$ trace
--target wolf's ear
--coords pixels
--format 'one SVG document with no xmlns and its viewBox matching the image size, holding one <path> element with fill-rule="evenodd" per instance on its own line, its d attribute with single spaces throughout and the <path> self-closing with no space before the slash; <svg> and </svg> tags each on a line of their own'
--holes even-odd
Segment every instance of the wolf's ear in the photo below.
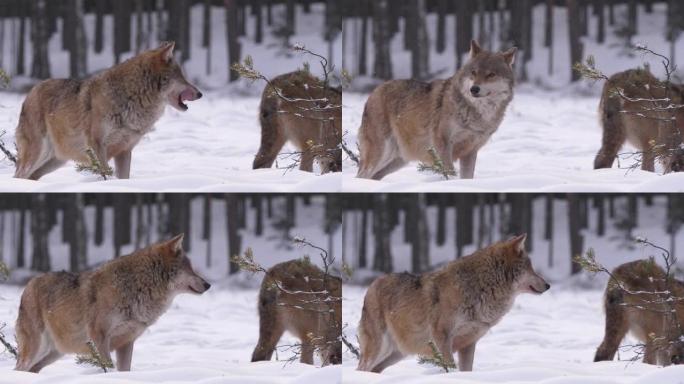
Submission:
<svg viewBox="0 0 684 384">
<path fill-rule="evenodd" d="M 502 53 L 504 60 L 511 66 L 514 64 L 515 60 L 515 56 L 517 52 L 517 47 L 513 47 L 508 50 Z"/>
<path fill-rule="evenodd" d="M 159 53 L 162 58 L 164 62 L 170 62 L 173 58 L 173 51 L 175 46 L 175 42 L 171 41 L 170 42 L 166 42 L 162 43 L 159 49 Z"/>
<path fill-rule="evenodd" d="M 509 240 L 511 244 L 519 253 L 523 253 L 525 249 L 525 243 L 527 235 L 526 233 L 523 234 L 515 237 L 510 240 Z"/>
<path fill-rule="evenodd" d="M 168 243 L 172 248 L 175 252 L 179 252 L 183 250 L 183 245 L 184 233 L 182 233 L 178 235 L 169 240 Z"/>
<path fill-rule="evenodd" d="M 471 59 L 473 58 L 482 51 L 482 50 L 478 43 L 473 39 L 470 44 L 470 52 L 469 54 Z"/>
</svg>

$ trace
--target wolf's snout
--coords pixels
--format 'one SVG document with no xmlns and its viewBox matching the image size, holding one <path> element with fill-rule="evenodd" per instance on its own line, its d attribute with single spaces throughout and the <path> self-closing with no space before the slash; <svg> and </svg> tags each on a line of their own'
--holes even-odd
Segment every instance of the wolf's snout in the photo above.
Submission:
<svg viewBox="0 0 684 384">
<path fill-rule="evenodd" d="M 478 85 L 473 85 L 470 89 L 471 94 L 474 96 L 478 96 L 479 93 L 481 89 L 480 88 Z"/>
<path fill-rule="evenodd" d="M 211 287 L 211 283 L 210 285 L 209 283 L 205 281 L 204 284 L 204 289 L 205 291 L 209 289 Z"/>
</svg>

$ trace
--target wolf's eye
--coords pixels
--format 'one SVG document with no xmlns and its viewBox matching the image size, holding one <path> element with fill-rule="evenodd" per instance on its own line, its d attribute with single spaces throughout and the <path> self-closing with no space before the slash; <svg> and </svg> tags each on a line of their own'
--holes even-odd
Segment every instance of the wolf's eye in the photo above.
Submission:
<svg viewBox="0 0 684 384">
<path fill-rule="evenodd" d="M 476 76 L 476 74 L 477 74 L 475 70 L 472 70 L 471 73 L 472 76 Z"/>
<path fill-rule="evenodd" d="M 490 79 L 495 77 L 496 76 L 495 73 L 491 72 L 489 72 L 486 77 L 486 78 Z"/>
</svg>

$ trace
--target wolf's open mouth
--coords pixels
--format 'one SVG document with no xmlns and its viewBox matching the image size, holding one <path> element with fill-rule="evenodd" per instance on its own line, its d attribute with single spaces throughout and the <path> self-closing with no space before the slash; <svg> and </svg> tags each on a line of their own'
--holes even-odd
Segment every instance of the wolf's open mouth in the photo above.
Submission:
<svg viewBox="0 0 684 384">
<path fill-rule="evenodd" d="M 182 93 L 178 95 L 178 99 L 177 101 L 180 108 L 185 111 L 188 110 L 188 106 L 184 103 L 183 93 Z"/>
</svg>

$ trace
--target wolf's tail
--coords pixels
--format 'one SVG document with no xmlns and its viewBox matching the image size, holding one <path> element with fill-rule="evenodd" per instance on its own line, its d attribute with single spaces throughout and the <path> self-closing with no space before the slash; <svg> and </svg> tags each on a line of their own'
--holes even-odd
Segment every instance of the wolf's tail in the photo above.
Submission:
<svg viewBox="0 0 684 384">
<path fill-rule="evenodd" d="M 604 297 L 605 321 L 605 333 L 604 338 L 601 344 L 598 348 L 595 355 L 594 361 L 613 360 L 615 354 L 618 348 L 620 343 L 628 331 L 628 326 L 624 304 L 624 293 L 619 287 L 613 286 L 610 282 Z"/>
<path fill-rule="evenodd" d="M 609 80 L 604 86 L 599 108 L 600 116 L 600 122 L 603 129 L 602 146 L 595 158 L 594 169 L 605 168 L 610 168 L 618 151 L 624 142 L 625 138 L 625 133 L 620 120 L 620 116 L 621 104 L 618 96 L 612 94 L 615 84 Z"/>
</svg>

